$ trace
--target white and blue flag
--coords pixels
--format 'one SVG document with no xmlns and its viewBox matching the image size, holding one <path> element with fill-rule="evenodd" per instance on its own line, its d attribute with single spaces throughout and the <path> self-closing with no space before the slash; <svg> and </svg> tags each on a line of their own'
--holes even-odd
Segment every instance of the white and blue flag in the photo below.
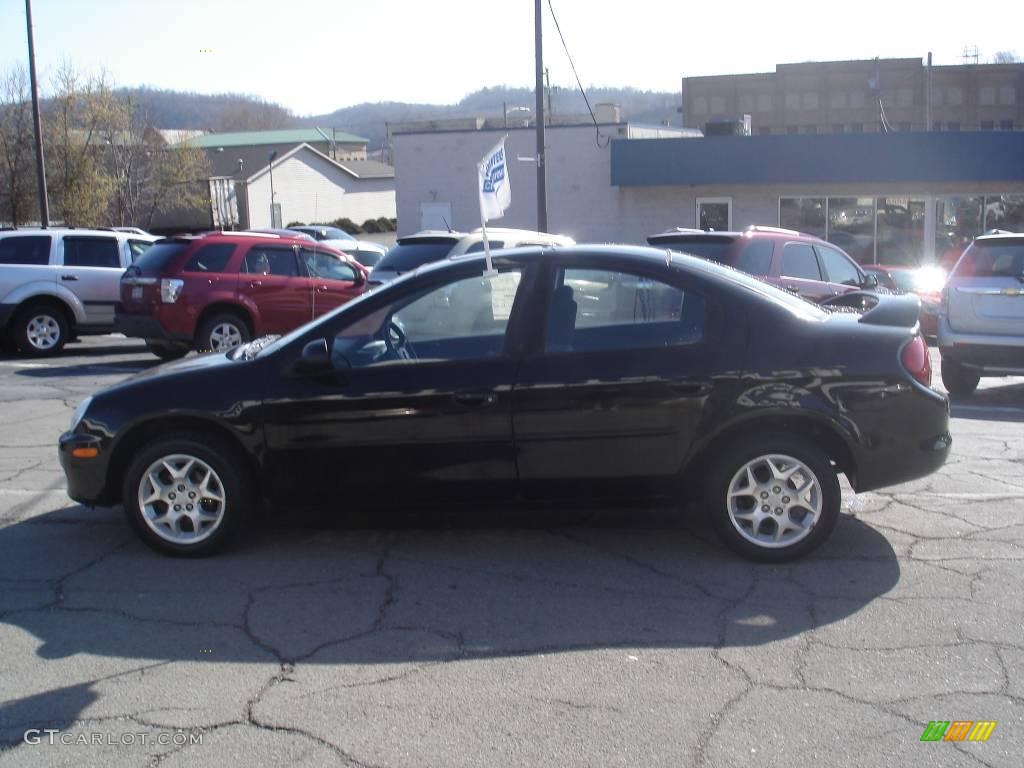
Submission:
<svg viewBox="0 0 1024 768">
<path fill-rule="evenodd" d="M 503 139 L 490 151 L 478 165 L 479 187 L 481 214 L 483 221 L 501 218 L 511 202 L 511 197 L 504 144 L 505 139 Z"/>
</svg>

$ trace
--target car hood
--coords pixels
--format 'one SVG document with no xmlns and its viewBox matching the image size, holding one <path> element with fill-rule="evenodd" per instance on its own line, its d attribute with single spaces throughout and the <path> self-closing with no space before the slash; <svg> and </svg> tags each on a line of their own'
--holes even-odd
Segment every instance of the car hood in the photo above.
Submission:
<svg viewBox="0 0 1024 768">
<path fill-rule="evenodd" d="M 115 391 L 122 388 L 132 387 L 141 383 L 149 383 L 159 380 L 194 374 L 199 371 L 211 371 L 241 365 L 246 361 L 240 360 L 232 360 L 228 358 L 228 353 L 207 353 L 155 366 L 126 379 L 103 391 Z"/>
</svg>

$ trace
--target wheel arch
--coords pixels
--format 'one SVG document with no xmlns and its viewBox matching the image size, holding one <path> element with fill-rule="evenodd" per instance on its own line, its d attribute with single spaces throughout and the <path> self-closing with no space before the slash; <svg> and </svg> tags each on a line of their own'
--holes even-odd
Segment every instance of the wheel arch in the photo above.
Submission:
<svg viewBox="0 0 1024 768">
<path fill-rule="evenodd" d="M 754 415 L 728 424 L 695 449 L 683 472 L 688 481 L 706 477 L 707 465 L 728 445 L 754 430 L 760 433 L 775 432 L 802 438 L 821 448 L 839 472 L 845 474 L 852 485 L 856 487 L 857 464 L 854 451 L 848 438 L 842 434 L 841 427 L 824 418 L 811 415 L 773 412 L 769 414 Z"/>
<path fill-rule="evenodd" d="M 195 328 L 194 335 L 198 336 L 200 330 L 208 320 L 218 314 L 231 314 L 240 318 L 248 327 L 250 334 L 255 336 L 257 330 L 256 325 L 256 316 L 251 308 L 238 303 L 227 301 L 219 301 L 204 307 L 197 318 Z"/>
<path fill-rule="evenodd" d="M 70 304 L 65 296 L 48 292 L 26 295 L 16 302 L 17 305 L 8 322 L 8 327 L 13 327 L 15 320 L 26 307 L 39 304 L 47 306 L 60 312 L 67 323 L 69 332 L 74 332 L 78 324 L 84 317 L 84 310 L 76 297 L 71 296 L 77 306 Z M 80 318 L 78 312 L 83 313 Z"/>
<path fill-rule="evenodd" d="M 213 436 L 222 439 L 232 448 L 244 471 L 253 479 L 261 477 L 259 463 L 236 433 L 218 422 L 196 415 L 177 414 L 169 416 L 157 416 L 133 425 L 114 443 L 106 473 L 105 496 L 115 503 L 119 502 L 123 478 L 133 459 L 146 444 L 159 437 L 179 433 L 193 433 Z"/>
</svg>

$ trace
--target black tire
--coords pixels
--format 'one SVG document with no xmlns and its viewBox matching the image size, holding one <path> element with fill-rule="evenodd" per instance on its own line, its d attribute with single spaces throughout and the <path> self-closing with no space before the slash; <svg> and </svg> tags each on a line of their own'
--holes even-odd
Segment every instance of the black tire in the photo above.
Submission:
<svg viewBox="0 0 1024 768">
<path fill-rule="evenodd" d="M 819 547 L 829 536 L 837 523 L 841 502 L 841 492 L 836 472 L 824 451 L 807 439 L 780 433 L 766 433 L 751 439 L 737 440 L 720 451 L 709 463 L 712 468 L 706 481 L 704 504 L 713 526 L 726 545 L 746 558 L 763 562 L 782 562 L 804 556 Z M 821 511 L 810 532 L 789 545 L 777 546 L 756 543 L 741 532 L 733 521 L 729 508 L 729 491 L 733 480 L 749 462 L 771 455 L 789 457 L 803 464 L 817 481 L 820 495 Z M 771 494 L 774 488 L 781 488 L 781 495 L 792 489 L 785 482 L 772 479 L 771 486 L 765 492 Z M 758 534 L 770 534 L 778 524 L 773 518 L 771 524 L 759 523 Z M 752 496 L 748 499 L 755 507 L 762 501 Z M 765 500 L 769 505 L 778 499 L 771 497 Z M 755 470 L 755 479 L 761 479 Z"/>
<path fill-rule="evenodd" d="M 252 339 L 252 333 L 246 320 L 237 314 L 229 312 L 221 312 L 207 318 L 201 325 L 196 335 L 195 344 L 196 349 L 201 353 L 216 351 L 227 351 L 228 348 L 218 349 L 217 340 L 213 337 L 214 331 L 220 328 L 231 327 L 238 335 L 240 345 Z"/>
<path fill-rule="evenodd" d="M 211 555 L 224 548 L 243 523 L 250 502 L 244 462 L 234 447 L 217 435 L 202 433 L 177 433 L 161 437 L 143 446 L 126 471 L 122 487 L 122 499 L 126 515 L 138 535 L 151 548 L 164 554 L 180 557 L 201 557 Z M 200 539 L 194 542 L 174 541 L 174 532 L 169 529 L 162 536 L 155 531 L 163 526 L 147 523 L 147 516 L 140 508 L 140 496 L 153 487 L 144 484 L 144 477 L 157 461 L 174 456 L 197 459 L 211 469 L 219 482 L 212 479 L 206 487 L 212 496 L 221 496 L 220 506 L 211 497 L 202 510 L 218 516 L 216 523 L 211 522 L 207 534 L 199 527 Z M 181 478 L 178 488 L 171 486 L 169 473 L 157 477 L 173 493 L 182 495 L 172 500 L 159 500 L 150 505 L 157 516 L 171 512 L 171 505 L 179 501 L 184 516 L 193 511 L 184 508 L 190 503 L 194 504 L 194 511 L 199 512 L 201 507 L 189 493 L 202 495 L 197 486 L 203 475 L 202 466 L 197 466 L 190 475 Z M 196 527 L 189 518 L 182 520 L 180 527 L 184 534 L 196 533 Z M 180 459 L 169 463 L 181 470 L 187 462 Z"/>
<path fill-rule="evenodd" d="M 980 375 L 969 370 L 953 360 L 943 356 L 941 360 L 941 378 L 944 386 L 951 395 L 958 397 L 970 396 L 976 389 L 980 380 Z"/>
<path fill-rule="evenodd" d="M 161 342 L 156 342 L 146 341 L 147 350 L 165 362 L 179 359 L 184 356 L 189 352 L 189 347 L 183 344 L 172 344 Z"/>
<path fill-rule="evenodd" d="M 27 356 L 42 357 L 56 354 L 63 348 L 69 337 L 69 324 L 65 313 L 51 303 L 37 301 L 27 304 L 18 310 L 13 323 L 13 336 L 19 350 Z M 40 330 L 49 330 L 49 334 L 40 335 Z"/>
</svg>

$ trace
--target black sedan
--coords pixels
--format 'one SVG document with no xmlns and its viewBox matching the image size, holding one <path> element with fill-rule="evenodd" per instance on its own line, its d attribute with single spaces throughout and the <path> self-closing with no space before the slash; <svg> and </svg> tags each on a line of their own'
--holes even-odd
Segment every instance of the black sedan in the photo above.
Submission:
<svg viewBox="0 0 1024 768">
<path fill-rule="evenodd" d="M 492 273 L 478 255 L 449 260 L 422 268 L 280 338 L 258 340 L 228 353 L 202 355 L 153 369 L 95 395 L 80 405 L 58 447 L 71 498 L 88 505 L 122 504 L 145 543 L 167 554 L 200 556 L 223 546 L 250 514 L 318 507 L 337 510 L 360 504 L 468 501 L 484 505 L 510 499 L 699 498 L 725 542 L 745 556 L 773 562 L 809 553 L 830 535 L 840 510 L 839 472 L 860 492 L 925 476 L 943 465 L 950 448 L 947 398 L 929 388 L 931 371 L 917 324 L 918 300 L 912 297 L 885 297 L 867 314 L 830 313 L 741 272 L 667 250 L 612 245 L 497 252 Z"/>
</svg>

